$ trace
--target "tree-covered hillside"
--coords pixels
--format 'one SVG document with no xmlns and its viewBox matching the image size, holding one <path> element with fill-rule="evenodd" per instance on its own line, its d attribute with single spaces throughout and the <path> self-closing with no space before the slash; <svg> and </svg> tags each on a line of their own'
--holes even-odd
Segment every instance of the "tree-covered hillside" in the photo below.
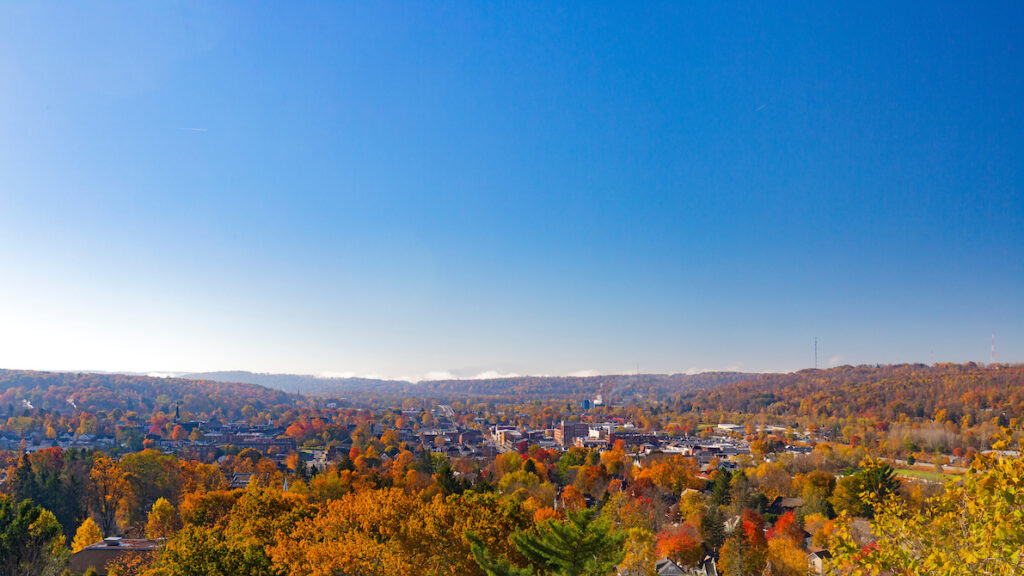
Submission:
<svg viewBox="0 0 1024 576">
<path fill-rule="evenodd" d="M 247 403 L 257 407 L 290 403 L 289 395 L 284 392 L 249 384 L 114 374 L 70 373 L 0 370 L 0 407 L 35 408 L 53 411 L 71 411 L 77 409 L 92 412 L 100 410 L 133 410 L 147 414 L 155 409 L 163 409 L 181 402 L 181 409 L 196 413 L 211 413 L 219 409 L 226 413 L 238 410 Z"/>
</svg>

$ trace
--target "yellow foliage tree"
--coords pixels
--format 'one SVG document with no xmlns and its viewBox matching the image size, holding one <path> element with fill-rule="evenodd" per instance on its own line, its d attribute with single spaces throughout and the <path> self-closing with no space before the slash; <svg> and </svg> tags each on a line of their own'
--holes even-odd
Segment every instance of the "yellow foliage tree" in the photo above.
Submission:
<svg viewBox="0 0 1024 576">
<path fill-rule="evenodd" d="M 978 459 L 962 480 L 949 480 L 944 493 L 930 499 L 922 510 L 913 510 L 891 495 L 880 504 L 871 527 L 878 540 L 867 545 L 857 541 L 844 518 L 831 546 L 834 557 L 833 571 L 839 575 L 864 576 L 882 573 L 896 573 L 906 576 L 942 575 L 947 576 L 973 576 L 980 574 L 995 576 L 1018 575 L 1024 573 L 1024 459 L 987 460 Z"/>
<path fill-rule="evenodd" d="M 103 535 L 99 527 L 91 517 L 87 517 L 78 528 L 72 543 L 71 549 L 72 553 L 76 553 L 90 545 L 97 543 L 103 539 Z"/>
<path fill-rule="evenodd" d="M 798 543 L 789 538 L 778 537 L 768 541 L 767 566 L 766 574 L 772 576 L 806 576 L 808 572 L 808 564 L 807 555 Z"/>
<path fill-rule="evenodd" d="M 172 536 L 180 527 L 181 523 L 177 511 L 169 501 L 164 498 L 159 498 L 154 504 L 149 514 L 148 521 L 146 527 L 146 536 L 153 539 L 168 538 Z"/>
<path fill-rule="evenodd" d="M 618 573 L 622 576 L 657 576 L 656 568 L 657 556 L 656 544 L 654 536 L 650 531 L 640 528 L 633 528 L 628 531 L 625 546 L 625 555 L 618 567 Z"/>
<path fill-rule="evenodd" d="M 123 514 L 134 500 L 133 494 L 125 472 L 110 457 L 100 456 L 94 462 L 89 474 L 90 484 L 90 507 L 98 519 L 100 531 L 105 534 L 112 534 L 116 532 L 117 526 L 117 518 L 119 511 Z"/>
<path fill-rule="evenodd" d="M 520 505 L 491 494 L 438 495 L 427 501 L 418 496 L 397 488 L 353 492 L 325 504 L 316 516 L 299 522 L 288 533 L 281 533 L 269 550 L 272 559 L 288 573 L 297 576 L 326 576 L 340 573 L 370 576 L 425 574 L 440 576 L 477 576 L 482 573 L 475 563 L 465 533 L 473 533 L 502 554 L 512 554 L 509 535 L 528 524 L 529 519 Z"/>
</svg>

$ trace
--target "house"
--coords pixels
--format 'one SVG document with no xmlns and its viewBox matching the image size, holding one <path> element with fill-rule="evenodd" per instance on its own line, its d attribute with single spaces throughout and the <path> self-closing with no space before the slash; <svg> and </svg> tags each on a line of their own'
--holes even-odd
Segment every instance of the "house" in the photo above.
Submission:
<svg viewBox="0 0 1024 576">
<path fill-rule="evenodd" d="M 809 551 L 808 558 L 809 566 L 813 574 L 820 576 L 825 575 L 825 566 L 827 562 L 831 557 L 831 553 L 828 549 L 814 548 Z"/>
<path fill-rule="evenodd" d="M 658 576 L 687 576 L 687 572 L 671 560 L 667 558 L 662 559 L 657 561 L 655 567 Z"/>
<path fill-rule="evenodd" d="M 696 575 L 701 576 L 718 576 L 717 567 L 714 557 L 707 555 L 701 562 L 695 572 Z"/>
<path fill-rule="evenodd" d="M 768 506 L 767 512 L 771 514 L 780 515 L 790 511 L 794 511 L 804 505 L 804 499 L 797 497 L 780 497 L 775 498 Z"/>
<path fill-rule="evenodd" d="M 717 568 L 714 558 L 707 554 L 696 567 L 686 568 L 681 567 L 668 558 L 664 558 L 656 562 L 655 569 L 658 576 L 718 576 Z"/>
<path fill-rule="evenodd" d="M 83 574 L 92 567 L 99 576 L 105 576 L 115 563 L 131 566 L 144 562 L 154 555 L 161 543 L 157 540 L 141 539 L 124 539 L 117 537 L 109 537 L 70 556 L 68 568 L 72 574 Z M 118 572 L 124 574 L 131 574 L 130 570 L 126 572 Z"/>
</svg>

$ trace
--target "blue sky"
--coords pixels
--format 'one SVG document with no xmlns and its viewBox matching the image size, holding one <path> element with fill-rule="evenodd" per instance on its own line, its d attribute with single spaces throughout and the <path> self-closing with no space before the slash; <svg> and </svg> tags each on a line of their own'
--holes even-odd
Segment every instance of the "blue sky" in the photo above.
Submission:
<svg viewBox="0 0 1024 576">
<path fill-rule="evenodd" d="M 215 369 L 399 376 L 706 370 L 792 370 L 813 365 L 813 340 L 819 338 L 819 364 L 987 360 L 994 330 L 999 361 L 1024 361 L 1024 84 L 1021 4 L 632 3 L 9 3 L 0 4 L 0 365 L 11 368 L 182 371 Z"/>
</svg>

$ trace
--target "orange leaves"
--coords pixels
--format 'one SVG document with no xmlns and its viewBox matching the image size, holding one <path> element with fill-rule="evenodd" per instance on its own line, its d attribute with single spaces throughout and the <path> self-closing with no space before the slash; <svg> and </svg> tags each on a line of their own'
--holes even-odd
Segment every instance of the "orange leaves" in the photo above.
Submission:
<svg viewBox="0 0 1024 576">
<path fill-rule="evenodd" d="M 703 489 L 704 482 L 697 478 L 698 469 L 693 459 L 677 455 L 664 458 L 657 462 L 647 465 L 635 475 L 635 479 L 648 479 L 658 486 L 678 493 L 688 488 Z"/>
<path fill-rule="evenodd" d="M 538 524 L 546 520 L 560 518 L 559 513 L 554 509 L 550 507 L 542 507 L 537 509 L 533 516 L 533 520 L 534 524 Z"/>
<path fill-rule="evenodd" d="M 586 508 L 586 500 L 583 494 L 578 489 L 571 485 L 565 487 L 562 491 L 561 497 L 564 508 L 571 511 L 579 511 Z"/>
<path fill-rule="evenodd" d="M 305 430 L 303 426 L 298 422 L 293 422 L 285 431 L 285 435 L 286 435 L 296 440 L 296 442 L 300 442 L 304 440 L 305 434 Z"/>
<path fill-rule="evenodd" d="M 775 524 L 768 532 L 768 539 L 783 538 L 787 539 L 799 545 L 803 542 L 804 536 L 804 531 L 797 522 L 793 511 L 788 511 L 779 517 Z"/>
<path fill-rule="evenodd" d="M 755 511 L 748 509 L 744 509 L 741 516 L 743 532 L 749 545 L 758 548 L 763 547 L 767 544 L 764 530 L 765 522 L 763 517 Z"/>
<path fill-rule="evenodd" d="M 679 564 L 686 566 L 694 566 L 703 558 L 703 548 L 696 530 L 688 524 L 682 524 L 678 526 L 663 531 L 657 535 L 657 549 L 659 557 L 667 557 Z"/>
<path fill-rule="evenodd" d="M 180 441 L 185 440 L 188 436 L 188 432 L 180 425 L 175 425 L 171 433 L 171 438 L 176 441 Z"/>
</svg>

